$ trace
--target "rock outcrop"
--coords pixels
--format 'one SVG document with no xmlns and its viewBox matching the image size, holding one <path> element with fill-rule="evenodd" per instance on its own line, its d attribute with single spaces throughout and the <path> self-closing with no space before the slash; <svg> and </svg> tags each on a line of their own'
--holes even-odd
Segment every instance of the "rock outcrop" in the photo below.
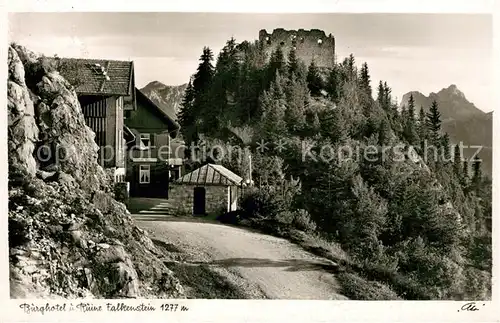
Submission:
<svg viewBox="0 0 500 323">
<path fill-rule="evenodd" d="M 74 89 L 57 71 L 50 61 L 20 46 L 12 45 L 8 51 L 8 124 L 9 176 L 9 238 L 11 298 L 37 297 L 46 298 L 76 298 L 80 297 L 121 298 L 152 297 L 157 298 L 184 298 L 183 289 L 174 275 L 164 264 L 166 255 L 160 253 L 144 231 L 135 226 L 126 207 L 113 198 L 110 188 L 110 179 L 97 162 L 97 146 L 94 142 L 94 133 L 86 126 Z"/>
</svg>

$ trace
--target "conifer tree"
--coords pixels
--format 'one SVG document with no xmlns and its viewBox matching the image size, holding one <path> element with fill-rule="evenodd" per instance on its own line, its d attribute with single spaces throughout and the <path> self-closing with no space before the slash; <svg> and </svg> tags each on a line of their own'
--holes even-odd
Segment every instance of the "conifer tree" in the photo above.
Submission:
<svg viewBox="0 0 500 323">
<path fill-rule="evenodd" d="M 392 97 L 391 92 L 392 94 L 392 89 L 388 86 L 387 82 L 384 82 L 383 89 L 384 87 L 383 98 L 384 106 L 387 111 L 389 111 L 391 110 L 392 102 Z"/>
<path fill-rule="evenodd" d="M 305 124 L 305 112 L 306 106 L 305 106 L 309 96 L 308 89 L 306 82 L 300 79 L 295 75 L 293 74 L 287 86 L 286 93 L 286 110 L 285 119 L 287 126 L 291 133 L 298 134 L 304 128 Z"/>
<path fill-rule="evenodd" d="M 235 105 L 236 97 L 239 85 L 240 69 L 240 65 L 237 53 L 236 42 L 234 38 L 230 38 L 219 54 L 215 68 L 215 73 L 210 87 L 210 91 L 209 95 L 211 108 L 206 112 L 205 121 L 205 128 L 210 131 L 217 131 L 222 125 L 230 121 L 239 119 L 240 113 L 234 109 Z"/>
<path fill-rule="evenodd" d="M 193 87 L 196 94 L 195 96 L 198 97 L 198 95 L 206 91 L 209 87 L 211 83 L 214 73 L 214 67 L 212 64 L 213 59 L 213 55 L 212 50 L 208 47 L 204 47 L 203 52 L 200 58 L 200 63 L 197 70 L 196 74 L 194 76 L 193 83 Z"/>
<path fill-rule="evenodd" d="M 337 103 L 339 102 L 340 92 L 340 87 L 341 87 L 338 73 L 338 69 L 337 65 L 334 65 L 334 66 L 330 71 L 328 75 L 327 90 L 329 94 L 332 101 L 332 102 Z"/>
<path fill-rule="evenodd" d="M 441 157 L 445 160 L 443 161 L 447 164 L 450 160 L 452 158 L 451 153 L 450 140 L 449 135 L 450 134 L 446 133 L 442 136 L 441 145 L 442 149 L 441 150 L 442 152 Z"/>
<path fill-rule="evenodd" d="M 293 48 L 289 51 L 288 57 L 288 61 L 287 65 L 288 69 L 288 77 L 289 79 L 293 78 L 294 75 L 298 77 L 299 69 L 299 61 L 296 54 L 296 50 L 297 49 Z"/>
<path fill-rule="evenodd" d="M 454 155 L 453 162 L 453 168 L 455 173 L 459 179 L 462 178 L 462 173 L 463 157 L 463 153 L 458 145 L 454 145 L 453 150 Z"/>
<path fill-rule="evenodd" d="M 463 180 L 463 186 L 466 187 L 469 183 L 470 175 L 470 171 L 469 162 L 466 160 L 464 160 L 463 163 L 463 172 L 462 176 Z"/>
<path fill-rule="evenodd" d="M 276 73 L 277 71 L 281 76 L 286 75 L 286 64 L 284 54 L 282 49 L 279 45 L 275 50 L 275 51 L 271 53 L 271 55 L 268 67 L 268 77 L 267 81 L 270 83 L 271 82 L 275 79 Z"/>
<path fill-rule="evenodd" d="M 389 143 L 390 135 L 390 131 L 391 129 L 389 121 L 385 118 L 383 118 L 380 124 L 378 131 L 378 144 L 381 146 L 387 145 Z"/>
<path fill-rule="evenodd" d="M 354 80 L 357 78 L 357 74 L 355 62 L 355 58 L 353 54 L 351 53 L 348 58 L 347 61 L 348 74 L 349 80 Z"/>
<path fill-rule="evenodd" d="M 477 190 L 478 187 L 479 189 L 480 182 L 481 184 L 482 176 L 481 163 L 481 159 L 476 155 L 472 163 L 473 175 L 472 182 Z"/>
<path fill-rule="evenodd" d="M 411 93 L 409 98 L 407 110 L 403 116 L 402 114 L 403 126 L 403 133 L 405 138 L 410 145 L 417 144 L 418 138 L 415 115 L 415 104 L 414 99 Z"/>
<path fill-rule="evenodd" d="M 209 47 L 204 47 L 203 52 L 200 58 L 200 63 L 196 72 L 193 78 L 193 88 L 194 92 L 193 111 L 196 111 L 197 116 L 204 114 L 209 116 L 213 116 L 209 92 L 215 71 L 212 64 L 213 58 L 213 53 Z M 197 118 L 196 131 L 195 137 L 197 137 L 199 132 L 204 132 L 209 129 L 206 125 L 205 118 Z"/>
<path fill-rule="evenodd" d="M 261 99 L 261 104 L 263 113 L 262 116 L 262 126 L 264 134 L 268 138 L 273 138 L 279 135 L 284 135 L 286 131 L 285 115 L 286 111 L 286 101 L 285 94 L 282 87 L 282 80 L 279 72 L 276 72 L 275 80 L 271 83 L 270 90 L 263 93 Z"/>
<path fill-rule="evenodd" d="M 420 147 L 423 151 L 425 143 L 428 137 L 427 133 L 426 116 L 426 115 L 422 106 L 421 107 L 419 111 L 418 126 L 418 137 L 420 141 Z"/>
<path fill-rule="evenodd" d="M 368 68 L 368 64 L 365 62 L 364 64 L 363 62 L 360 72 L 360 78 L 359 76 L 360 82 L 360 86 L 363 92 L 367 94 L 370 98 L 372 97 L 372 93 L 371 82 Z"/>
<path fill-rule="evenodd" d="M 379 81 L 379 84 L 377 90 L 377 101 L 380 107 L 384 109 L 385 111 L 385 99 L 384 94 L 385 96 L 385 91 L 384 86 L 382 81 Z"/>
<path fill-rule="evenodd" d="M 310 91 L 312 96 L 319 96 L 321 93 L 322 88 L 323 90 L 323 83 L 319 70 L 314 61 L 313 59 L 309 65 L 307 79 L 308 87 Z"/>
<path fill-rule="evenodd" d="M 195 117 L 196 119 L 195 111 L 193 111 L 193 103 L 195 96 L 195 92 L 190 78 L 183 98 L 178 116 L 178 118 L 181 128 L 180 128 L 183 135 L 185 141 L 188 146 L 191 142 L 197 140 L 194 138 L 195 130 Z"/>
<path fill-rule="evenodd" d="M 392 89 L 388 86 L 387 82 L 384 82 L 380 81 L 379 83 L 377 97 L 377 101 L 379 104 L 379 106 L 387 112 L 389 116 L 393 115 L 391 99 L 391 95 Z"/>
<path fill-rule="evenodd" d="M 439 142 L 441 126 L 441 117 L 438 106 L 437 102 L 434 100 L 426 117 L 426 124 L 429 130 L 429 140 L 430 138 L 432 144 L 436 145 L 436 147 L 440 147 L 440 142 Z"/>
</svg>

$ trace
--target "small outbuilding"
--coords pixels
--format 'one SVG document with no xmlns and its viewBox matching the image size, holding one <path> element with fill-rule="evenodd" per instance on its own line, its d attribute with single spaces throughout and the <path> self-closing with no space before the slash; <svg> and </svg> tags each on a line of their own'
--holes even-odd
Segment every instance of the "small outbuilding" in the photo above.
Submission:
<svg viewBox="0 0 500 323">
<path fill-rule="evenodd" d="M 181 177 L 174 182 L 171 189 L 170 198 L 178 207 L 182 208 L 184 212 L 192 212 L 193 215 L 202 216 L 215 212 L 226 211 L 228 212 L 237 210 L 237 201 L 242 191 L 243 178 L 221 165 L 213 164 L 207 164 Z"/>
</svg>

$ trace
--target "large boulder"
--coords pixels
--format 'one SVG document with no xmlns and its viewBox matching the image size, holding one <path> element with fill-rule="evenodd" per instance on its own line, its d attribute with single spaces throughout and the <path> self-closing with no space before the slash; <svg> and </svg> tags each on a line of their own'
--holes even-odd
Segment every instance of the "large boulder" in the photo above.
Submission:
<svg viewBox="0 0 500 323">
<path fill-rule="evenodd" d="M 48 59 L 19 46 L 10 46 L 8 60 L 8 99 L 9 213 L 10 285 L 12 298 L 72 298 L 76 297 L 123 298 L 145 297 L 164 298 L 184 298 L 184 292 L 176 277 L 158 257 L 159 253 L 145 232 L 135 226 L 125 206 L 115 200 L 109 192 L 109 176 L 97 162 L 98 147 L 94 141 L 94 133 L 86 125 L 77 96 L 72 87 L 57 71 Z"/>
<path fill-rule="evenodd" d="M 9 48 L 8 53 L 8 66 L 9 78 L 7 84 L 7 93 L 8 101 L 7 105 L 8 111 L 8 138 L 9 160 L 9 169 L 11 174 L 19 172 L 28 176 L 34 176 L 36 173 L 36 161 L 33 155 L 39 132 L 34 117 L 34 108 L 29 91 L 24 80 L 24 69 L 23 64 L 14 49 Z"/>
</svg>

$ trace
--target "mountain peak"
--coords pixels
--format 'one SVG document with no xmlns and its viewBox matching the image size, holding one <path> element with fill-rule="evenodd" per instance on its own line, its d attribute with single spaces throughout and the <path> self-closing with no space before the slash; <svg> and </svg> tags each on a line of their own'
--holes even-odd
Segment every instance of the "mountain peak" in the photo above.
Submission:
<svg viewBox="0 0 500 323">
<path fill-rule="evenodd" d="M 451 84 L 449 87 L 445 88 L 442 89 L 438 94 L 438 95 L 442 94 L 446 94 L 456 96 L 458 96 L 464 99 L 466 99 L 464 93 L 458 89 L 457 85 L 455 84 Z"/>
<path fill-rule="evenodd" d="M 144 88 L 163 88 L 167 86 L 163 83 L 159 81 L 155 81 L 157 80 L 153 81 L 152 81 L 147 84 Z"/>
<path fill-rule="evenodd" d="M 152 81 L 140 90 L 154 102 L 166 113 L 170 116 L 175 119 L 179 109 L 187 84 L 184 84 L 176 86 L 172 86 L 166 85 L 159 81 Z"/>
</svg>

